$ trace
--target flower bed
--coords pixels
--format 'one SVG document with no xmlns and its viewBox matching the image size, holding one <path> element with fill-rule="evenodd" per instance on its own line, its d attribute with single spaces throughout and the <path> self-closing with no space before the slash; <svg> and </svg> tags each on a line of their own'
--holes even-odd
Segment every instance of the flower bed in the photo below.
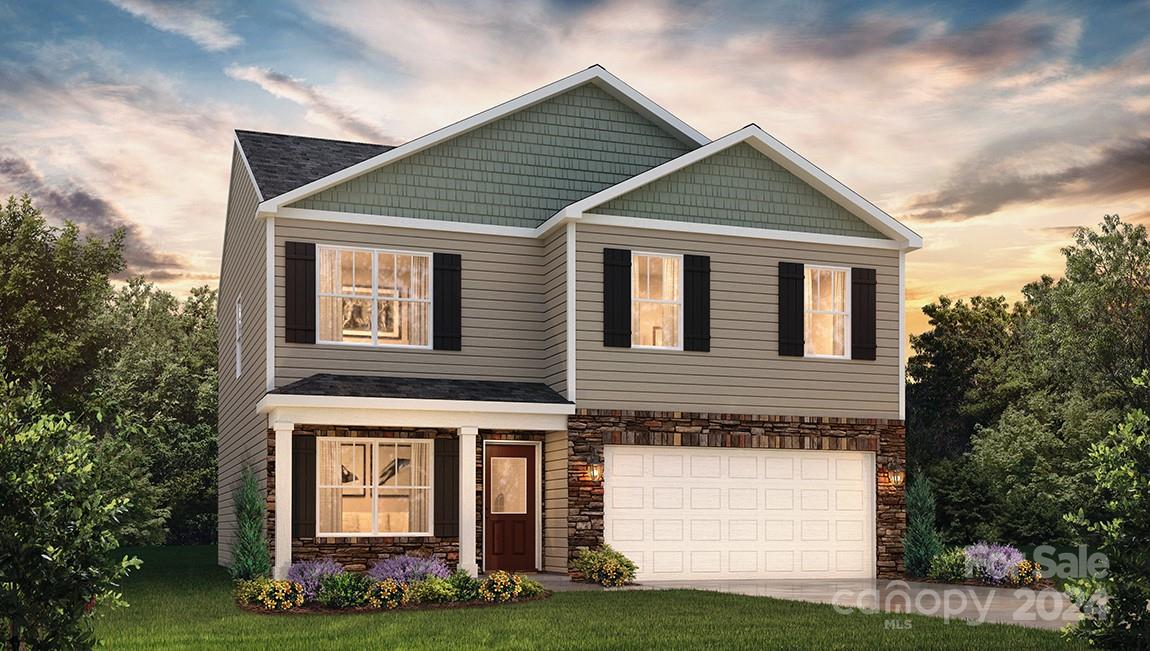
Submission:
<svg viewBox="0 0 1150 651">
<path fill-rule="evenodd" d="M 1052 585 L 1050 581 L 1043 579 L 1040 568 L 1035 562 L 1026 559 L 1020 550 L 1012 546 L 981 542 L 965 547 L 953 547 L 944 550 L 932 559 L 928 579 L 935 582 L 985 586 L 1044 589 Z"/>
<path fill-rule="evenodd" d="M 461 571 L 450 573 L 440 561 L 406 556 L 406 560 L 391 559 L 378 563 L 366 574 L 345 571 L 332 561 L 315 561 L 293 564 L 287 580 L 273 580 L 264 577 L 237 582 L 233 595 L 238 605 L 247 610 L 262 612 L 368 612 L 399 609 L 461 607 L 504 604 L 546 598 L 551 594 L 530 577 L 498 571 L 478 580 Z"/>
</svg>

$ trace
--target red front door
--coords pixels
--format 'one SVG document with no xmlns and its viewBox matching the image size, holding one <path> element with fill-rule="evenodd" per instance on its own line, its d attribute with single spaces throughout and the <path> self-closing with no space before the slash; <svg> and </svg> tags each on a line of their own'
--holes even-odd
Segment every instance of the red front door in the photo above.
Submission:
<svg viewBox="0 0 1150 651">
<path fill-rule="evenodd" d="M 485 571 L 504 570 L 515 571 L 536 570 L 536 483 L 536 451 L 533 445 L 487 445 L 484 463 L 484 501 Z"/>
</svg>

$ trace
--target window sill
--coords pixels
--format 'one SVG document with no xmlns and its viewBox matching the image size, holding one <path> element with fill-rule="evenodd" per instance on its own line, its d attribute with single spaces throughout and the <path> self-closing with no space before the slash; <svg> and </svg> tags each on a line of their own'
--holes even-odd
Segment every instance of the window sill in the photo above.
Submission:
<svg viewBox="0 0 1150 651">
<path fill-rule="evenodd" d="M 629 347 L 630 350 L 651 351 L 676 352 L 682 352 L 684 348 L 680 347 L 652 346 L 647 346 L 633 345 Z"/>
<path fill-rule="evenodd" d="M 803 359 L 840 361 L 850 361 L 852 358 L 848 355 L 844 356 L 832 355 L 822 355 L 804 354 Z"/>
<path fill-rule="evenodd" d="M 315 539 L 337 539 L 360 538 L 387 539 L 400 538 L 423 538 L 434 537 L 434 533 L 426 533 L 317 533 Z"/>
<path fill-rule="evenodd" d="M 338 348 L 349 348 L 379 350 L 433 350 L 433 346 L 429 345 L 386 344 L 355 343 L 351 342 L 338 342 L 318 341 L 314 344 L 299 344 L 302 345 L 308 345 Z"/>
</svg>

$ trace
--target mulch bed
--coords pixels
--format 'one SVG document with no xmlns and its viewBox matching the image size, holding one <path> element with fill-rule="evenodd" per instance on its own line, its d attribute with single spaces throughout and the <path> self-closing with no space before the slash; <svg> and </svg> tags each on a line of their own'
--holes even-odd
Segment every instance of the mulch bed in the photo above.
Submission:
<svg viewBox="0 0 1150 651">
<path fill-rule="evenodd" d="M 394 609 L 365 607 L 353 608 L 331 608 L 315 604 L 310 604 L 296 607 L 286 610 L 271 610 L 258 605 L 246 604 L 236 604 L 237 608 L 252 613 L 266 615 L 323 614 L 368 614 L 372 613 L 475 608 L 484 608 L 526 603 L 543 600 L 551 597 L 553 593 L 549 591 L 545 591 L 539 595 L 532 597 L 515 599 L 507 602 L 489 602 L 482 600 L 459 602 L 421 604 L 410 606 L 403 606 Z"/>
<path fill-rule="evenodd" d="M 1013 586 L 1006 584 L 997 585 L 971 578 L 953 582 L 945 582 L 932 579 L 925 577 L 907 577 L 908 582 L 909 581 L 942 585 L 959 586 L 957 585 L 1007 589 L 1031 589 L 1037 591 L 1056 588 L 1055 583 L 1048 579 L 1042 579 L 1030 586 Z"/>
</svg>

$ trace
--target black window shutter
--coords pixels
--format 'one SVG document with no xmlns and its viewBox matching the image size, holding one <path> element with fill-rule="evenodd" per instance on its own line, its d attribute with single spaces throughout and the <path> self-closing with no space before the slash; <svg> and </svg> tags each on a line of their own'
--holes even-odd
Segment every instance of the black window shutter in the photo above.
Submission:
<svg viewBox="0 0 1150 651">
<path fill-rule="evenodd" d="M 313 242 L 285 242 L 285 338 L 287 342 L 315 344 L 316 339 L 316 247 Z"/>
<path fill-rule="evenodd" d="M 442 253 L 433 253 L 433 301 L 432 305 L 433 315 L 433 349 L 460 351 L 461 347 L 461 260 L 460 254 Z"/>
<path fill-rule="evenodd" d="M 459 533 L 459 438 L 434 439 L 434 535 L 438 537 L 457 537 Z"/>
<path fill-rule="evenodd" d="M 684 260 L 683 317 L 684 323 L 684 350 L 708 352 L 710 348 L 710 260 L 709 256 L 685 255 Z"/>
<path fill-rule="evenodd" d="M 804 265 L 800 263 L 779 262 L 778 295 L 778 353 L 782 356 L 804 356 Z"/>
<path fill-rule="evenodd" d="M 877 317 L 876 300 L 876 270 L 868 268 L 852 268 L 851 273 L 851 359 L 876 360 L 876 321 Z"/>
<path fill-rule="evenodd" d="M 631 347 L 631 252 L 627 250 L 605 248 L 603 252 L 603 345 L 611 347 Z"/>
<path fill-rule="evenodd" d="M 292 436 L 292 534 L 293 538 L 315 538 L 316 532 L 316 438 L 312 436 Z"/>
</svg>

